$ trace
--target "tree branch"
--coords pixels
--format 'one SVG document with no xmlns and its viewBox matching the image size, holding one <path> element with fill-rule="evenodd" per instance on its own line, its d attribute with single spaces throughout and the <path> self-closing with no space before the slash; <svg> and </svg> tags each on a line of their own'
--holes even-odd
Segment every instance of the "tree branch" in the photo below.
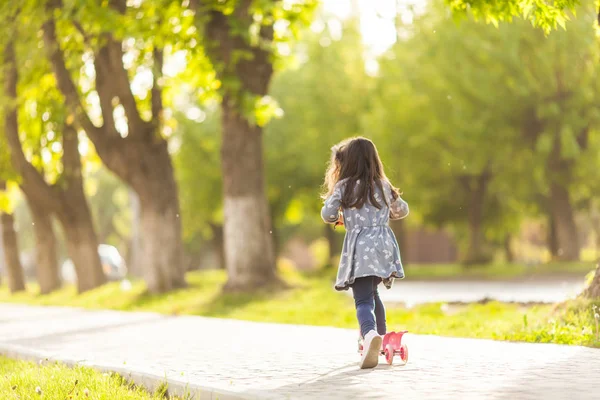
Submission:
<svg viewBox="0 0 600 400">
<path fill-rule="evenodd" d="M 141 118 L 134 95 L 131 89 L 131 83 L 123 62 L 123 57 L 122 42 L 114 38 L 109 32 L 104 35 L 107 39 L 106 45 L 109 63 L 107 64 L 109 76 L 114 78 L 114 82 L 112 86 L 113 91 L 119 98 L 120 102 L 124 109 L 128 120 L 128 130 L 130 136 L 138 136 L 144 133 L 148 124 Z M 109 0 L 109 6 L 121 15 L 125 15 L 127 8 L 127 4 L 126 0 Z"/>
<path fill-rule="evenodd" d="M 14 47 L 12 40 L 5 46 L 4 53 L 4 62 L 5 66 L 4 83 L 5 95 L 9 98 L 11 102 L 10 106 L 5 108 L 4 113 L 5 133 L 10 150 L 12 163 L 23 178 L 22 189 L 28 196 L 34 197 L 53 207 L 58 207 L 55 191 L 46 183 L 41 173 L 26 159 L 19 136 L 17 104 L 18 106 L 17 92 L 18 74 L 16 66 L 16 57 Z"/>
<path fill-rule="evenodd" d="M 73 20 L 72 22 L 74 26 L 77 30 L 82 36 L 84 40 L 85 44 L 86 44 L 89 46 L 91 42 L 91 38 L 90 37 L 79 22 L 80 21 Z"/>
<path fill-rule="evenodd" d="M 190 10 L 194 11 L 195 13 L 198 12 L 199 6 L 199 0 L 189 0 L 188 6 Z"/>
<path fill-rule="evenodd" d="M 154 64 L 153 67 L 153 85 L 151 91 L 152 115 L 152 121 L 155 126 L 158 126 L 160 123 L 161 115 L 163 110 L 162 93 L 162 89 L 159 84 L 159 80 L 162 75 L 163 66 L 164 62 L 163 50 L 155 48 L 153 51 Z"/>
<path fill-rule="evenodd" d="M 113 88 L 110 79 L 110 72 L 107 67 L 109 64 L 109 58 L 108 49 L 104 46 L 99 49 L 94 56 L 94 66 L 96 74 L 95 84 L 99 99 L 103 120 L 104 129 L 113 136 L 118 136 L 118 133 L 116 129 L 114 117 L 113 99 L 116 95 Z"/>
<path fill-rule="evenodd" d="M 125 14 L 127 6 L 126 1 L 127 0 L 110 0 L 109 5 L 116 10 L 121 14 Z"/>
<path fill-rule="evenodd" d="M 58 42 L 56 32 L 56 24 L 52 16 L 42 26 L 45 46 L 57 81 L 58 87 L 65 97 L 68 107 L 75 115 L 78 122 L 82 127 L 91 137 L 102 138 L 102 129 L 95 126 L 88 115 L 83 106 L 76 86 L 66 65 L 63 53 Z"/>
<path fill-rule="evenodd" d="M 63 150 L 63 154 L 62 158 L 65 177 L 68 183 L 69 189 L 72 185 L 73 182 L 80 187 L 83 183 L 81 171 L 81 158 L 78 147 L 79 142 L 77 130 L 71 124 L 65 123 L 63 127 L 62 140 Z"/>
<path fill-rule="evenodd" d="M 584 128 L 576 138 L 577 142 L 582 150 L 586 150 L 588 146 L 589 138 L 589 133 L 590 129 L 589 125 Z"/>
<path fill-rule="evenodd" d="M 237 25 L 249 30 L 253 21 L 250 11 L 252 0 L 239 0 L 233 14 L 227 15 L 209 6 L 205 7 L 208 21 L 205 26 L 206 47 L 211 58 L 226 69 L 217 71 L 222 79 L 224 74 L 234 74 L 236 79 L 240 81 L 242 89 L 256 95 L 265 95 L 268 91 L 268 87 L 273 71 L 273 67 L 269 58 L 270 54 L 268 50 L 264 48 L 264 42 L 272 42 L 273 34 L 273 25 L 261 26 L 259 34 L 259 44 L 255 46 L 243 35 L 237 32 Z M 232 58 L 237 50 L 253 54 L 248 58 L 243 58 L 233 63 Z M 190 3 L 190 8 L 194 7 L 198 10 L 198 5 Z M 236 29 L 231 28 L 235 22 Z M 195 16 L 199 18 L 197 11 Z"/>
<path fill-rule="evenodd" d="M 147 123 L 141 118 L 134 95 L 131 89 L 131 83 L 123 62 L 122 42 L 116 41 L 112 38 L 108 38 L 107 48 L 109 53 L 110 67 L 110 74 L 114 79 L 114 87 L 127 116 L 129 131 L 129 135 L 139 135 L 146 131 Z"/>
</svg>

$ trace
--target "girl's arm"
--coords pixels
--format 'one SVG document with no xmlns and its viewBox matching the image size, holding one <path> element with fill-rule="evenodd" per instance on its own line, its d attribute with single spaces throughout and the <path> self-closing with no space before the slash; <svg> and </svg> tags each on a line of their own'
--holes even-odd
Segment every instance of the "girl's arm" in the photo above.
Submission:
<svg viewBox="0 0 600 400">
<path fill-rule="evenodd" d="M 390 219 L 395 220 L 402 219 L 409 215 L 409 208 L 407 202 L 403 200 L 400 196 L 395 200 L 393 200 L 390 206 Z"/>
<path fill-rule="evenodd" d="M 339 220 L 340 216 L 341 199 L 342 195 L 341 186 L 338 182 L 332 194 L 325 201 L 321 211 L 321 216 L 324 222 L 334 224 Z"/>
<path fill-rule="evenodd" d="M 391 220 L 396 220 L 405 218 L 409 213 L 409 208 L 407 202 L 402 199 L 392 188 L 390 184 L 387 188 L 390 202 L 390 216 L 389 214 Z"/>
</svg>

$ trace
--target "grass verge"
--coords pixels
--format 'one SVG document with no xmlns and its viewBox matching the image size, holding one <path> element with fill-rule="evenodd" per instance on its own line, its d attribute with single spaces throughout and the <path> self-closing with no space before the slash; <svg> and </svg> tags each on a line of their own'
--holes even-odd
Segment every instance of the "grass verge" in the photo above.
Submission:
<svg viewBox="0 0 600 400">
<path fill-rule="evenodd" d="M 16 399 L 89 399 L 149 400 L 168 399 L 176 400 L 176 397 L 170 397 L 166 394 L 167 386 L 163 386 L 153 394 L 132 384 L 119 375 L 98 372 L 90 368 L 78 366 L 73 368 L 57 363 L 49 362 L 38 364 L 26 361 L 17 361 L 0 356 L 0 398 L 5 400 Z"/>
<path fill-rule="evenodd" d="M 290 270 L 284 273 L 286 280 L 293 285 L 293 289 L 275 292 L 265 291 L 252 294 L 223 294 L 220 289 L 226 278 L 224 271 L 202 271 L 188 274 L 189 287 L 165 294 L 153 295 L 147 293 L 143 282 L 134 282 L 129 288 L 115 282 L 77 296 L 74 287 L 66 287 L 52 294 L 44 296 L 36 295 L 36 287 L 30 287 L 28 292 L 10 295 L 5 287 L 0 288 L 0 302 L 24 303 L 38 305 L 50 305 L 73 306 L 94 309 L 110 309 L 130 311 L 150 311 L 168 314 L 186 314 L 266 322 L 300 324 L 357 328 L 352 298 L 332 290 L 332 277 L 328 274 L 306 276 Z M 570 344 L 600 347 L 600 338 L 592 307 L 600 304 L 584 300 L 575 300 L 559 306 L 506 304 L 495 302 L 480 304 L 452 305 L 441 303 L 420 305 L 410 309 L 399 305 L 388 305 L 387 318 L 390 330 L 407 329 L 414 333 L 518 341 Z"/>
</svg>

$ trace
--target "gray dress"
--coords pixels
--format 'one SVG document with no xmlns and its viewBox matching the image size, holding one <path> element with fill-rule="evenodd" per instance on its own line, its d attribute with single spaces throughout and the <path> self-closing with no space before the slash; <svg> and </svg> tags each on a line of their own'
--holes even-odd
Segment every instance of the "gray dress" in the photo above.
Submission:
<svg viewBox="0 0 600 400">
<path fill-rule="evenodd" d="M 391 188 L 387 182 L 383 182 L 384 193 L 376 189 L 375 197 L 383 208 L 377 209 L 368 200 L 362 208 L 342 209 L 346 231 L 335 287 L 336 290 L 347 290 L 357 278 L 368 276 L 380 277 L 387 288 L 391 288 L 394 278 L 402 279 L 405 275 L 401 261 L 398 243 L 389 225 L 389 219 L 400 219 L 405 217 L 409 214 L 408 204 L 399 197 L 394 201 L 391 194 Z M 341 206 L 341 199 L 345 189 L 345 180 L 341 180 L 335 187 L 331 196 L 325 200 L 321 213 L 323 220 L 328 223 L 335 223 L 338 219 Z M 383 200 L 382 195 L 387 201 L 388 207 Z"/>
</svg>

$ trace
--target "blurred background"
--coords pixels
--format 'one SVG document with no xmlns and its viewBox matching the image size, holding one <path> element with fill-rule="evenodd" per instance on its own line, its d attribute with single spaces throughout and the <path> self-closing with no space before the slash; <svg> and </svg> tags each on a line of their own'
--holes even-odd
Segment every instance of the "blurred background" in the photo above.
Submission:
<svg viewBox="0 0 600 400">
<path fill-rule="evenodd" d="M 441 0 L 324 0 L 320 2 L 285 2 L 274 25 L 273 73 L 267 93 L 261 94 L 247 120 L 261 130 L 264 171 L 246 167 L 243 147 L 232 146 L 227 131 L 232 129 L 228 102 L 234 89 L 218 63 L 233 63 L 232 57 L 222 59 L 196 36 L 211 36 L 210 23 L 203 32 L 193 21 L 193 2 L 166 2 L 162 10 L 141 1 L 129 1 L 118 19 L 109 10 L 92 21 L 92 11 L 63 9 L 54 29 L 35 27 L 36 7 L 15 12 L 11 22 L 21 27 L 2 41 L 14 47 L 19 75 L 14 99 L 4 98 L 5 118 L 17 99 L 18 133 L 0 143 L 0 164 L 5 189 L 1 197 L 5 257 L 0 257 L 0 269 L 6 276 L 7 262 L 16 251 L 27 283 L 36 293 L 43 279 L 53 280 L 41 292 L 51 292 L 63 282 L 77 283 L 77 263 L 87 278 L 98 273 L 85 268 L 97 261 L 105 278 L 125 291 L 146 279 L 152 292 L 169 291 L 144 272 L 149 254 L 142 242 L 150 230 L 166 230 L 159 218 L 154 226 L 145 219 L 144 207 L 162 193 L 172 193 L 180 211 L 166 210 L 180 222 L 184 271 L 229 271 L 230 278 L 241 271 L 226 267 L 226 253 L 252 239 L 244 220 L 235 221 L 241 233 L 227 251 L 227 217 L 223 193 L 232 193 L 232 182 L 244 182 L 244 174 L 235 178 L 235 163 L 245 166 L 248 179 L 264 177 L 269 237 L 281 277 L 317 275 L 329 285 L 334 277 L 344 232 L 324 225 L 320 219 L 320 189 L 332 145 L 345 138 L 361 134 L 375 141 L 389 177 L 411 207 L 410 217 L 391 225 L 400 243 L 407 279 L 385 295 L 391 300 L 407 303 L 479 301 L 489 297 L 503 301 L 556 303 L 579 291 L 600 256 L 600 69 L 595 9 L 580 7 L 564 29 L 546 33 L 519 18 L 508 24 L 474 22 L 470 14 L 458 19 Z M 175 181 L 155 189 L 151 179 L 170 169 L 141 158 L 132 145 L 136 101 L 142 120 L 161 107 L 161 138 L 168 149 Z M 111 123 L 113 133 L 98 133 L 72 110 L 73 94 L 61 82 L 61 72 L 54 61 L 52 39 L 61 48 L 76 91 L 92 124 Z M 122 73 L 102 69 L 102 50 L 92 54 L 99 23 L 121 52 Z M 79 256 L 75 263 L 69 245 L 94 233 L 99 261 Z M 89 207 L 89 228 L 82 229 L 75 199 L 73 177 L 79 178 Z M 152 258 L 160 258 L 172 243 L 154 235 Z M 102 79 L 115 81 L 115 96 L 103 96 Z M 123 143 L 112 147 L 99 136 L 112 134 Z M 9 52 L 4 51 L 4 79 L 10 78 Z M 237 73 L 242 87 L 250 88 L 245 79 L 249 69 Z M 162 87 L 162 104 L 154 104 L 155 88 Z M 228 164 L 229 149 L 237 149 L 238 159 Z M 90 280 L 80 292 L 98 286 Z M 123 17 L 132 24 L 123 31 Z M 104 112 L 112 100 L 112 114 Z M 74 122 L 78 132 L 68 134 Z"/>
</svg>

